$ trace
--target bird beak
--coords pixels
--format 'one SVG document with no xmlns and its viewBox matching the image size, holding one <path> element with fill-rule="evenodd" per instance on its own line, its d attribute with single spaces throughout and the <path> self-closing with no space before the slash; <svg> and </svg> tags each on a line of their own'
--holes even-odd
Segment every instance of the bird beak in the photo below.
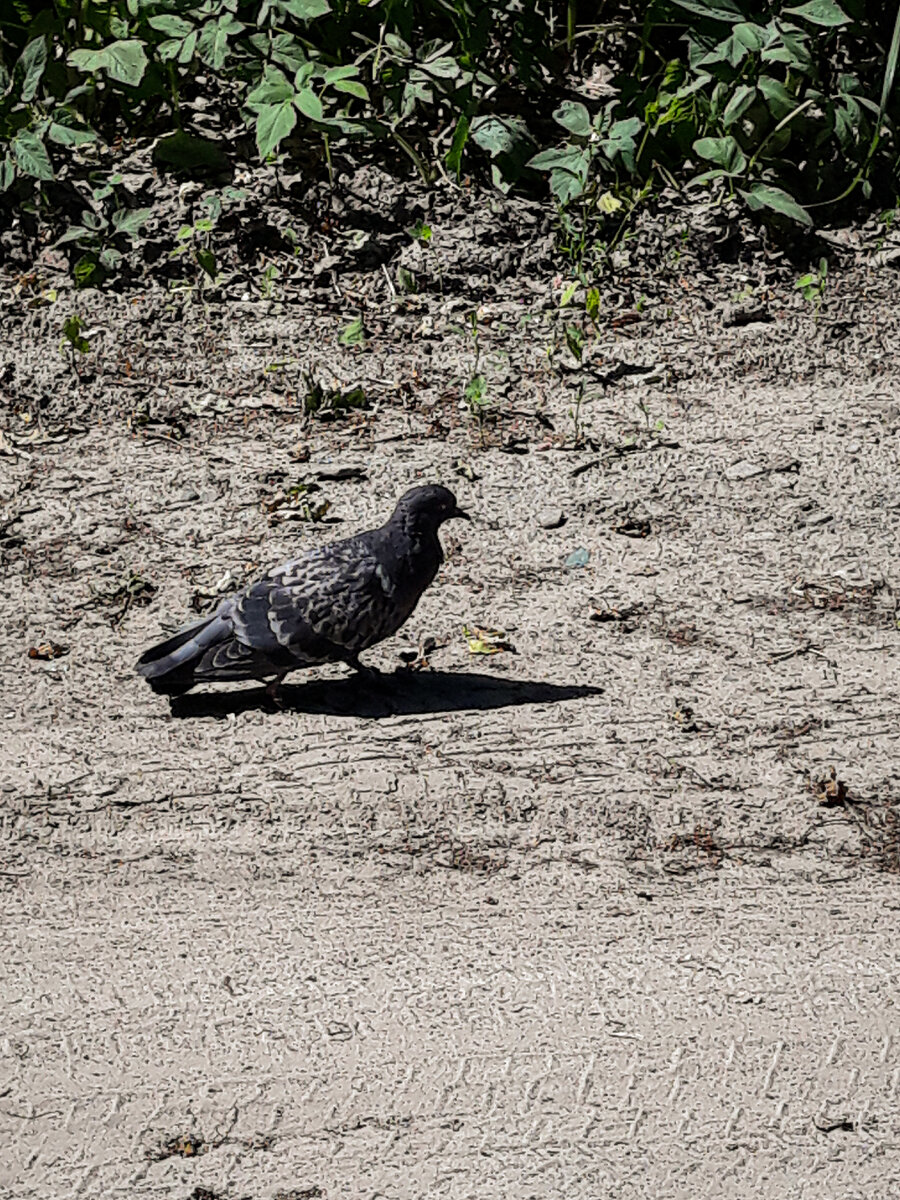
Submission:
<svg viewBox="0 0 900 1200">
<path fill-rule="evenodd" d="M 457 506 L 449 513 L 449 518 L 460 518 L 471 522 L 472 518 L 469 514 Z"/>
</svg>

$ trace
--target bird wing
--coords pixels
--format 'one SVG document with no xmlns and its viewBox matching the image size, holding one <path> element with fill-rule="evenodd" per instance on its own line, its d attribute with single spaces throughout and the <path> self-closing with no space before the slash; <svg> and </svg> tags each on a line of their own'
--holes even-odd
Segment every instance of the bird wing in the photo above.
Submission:
<svg viewBox="0 0 900 1200">
<path fill-rule="evenodd" d="M 344 651 L 354 652 L 362 645 L 388 598 L 381 578 L 384 574 L 372 549 L 360 537 L 312 551 L 279 567 L 234 599 L 229 617 L 237 640 L 275 663 L 288 659 L 297 666 L 297 660 L 318 661 L 341 656 Z"/>
</svg>

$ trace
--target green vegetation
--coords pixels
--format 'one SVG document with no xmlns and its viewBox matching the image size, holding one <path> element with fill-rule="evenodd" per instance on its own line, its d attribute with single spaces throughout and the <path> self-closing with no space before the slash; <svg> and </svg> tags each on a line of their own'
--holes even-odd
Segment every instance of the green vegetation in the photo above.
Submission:
<svg viewBox="0 0 900 1200">
<path fill-rule="evenodd" d="M 807 301 L 813 305 L 815 318 L 817 319 L 825 296 L 827 285 L 827 261 L 823 256 L 819 262 L 818 269 L 803 275 L 796 281 L 795 286 Z"/>
<path fill-rule="evenodd" d="M 118 268 L 123 252 L 141 235 L 150 211 L 131 207 L 118 165 L 125 153 L 152 139 L 155 166 L 178 175 L 218 179 L 240 162 L 270 161 L 334 180 L 335 162 L 355 144 L 369 155 L 404 159 L 425 181 L 483 179 L 502 190 L 549 188 L 559 207 L 564 241 L 579 254 L 597 239 L 614 246 L 639 205 L 664 186 L 687 190 L 688 196 L 735 197 L 763 218 L 809 225 L 869 205 L 879 210 L 896 206 L 899 182 L 897 65 L 900 54 L 900 4 L 876 6 L 861 0 L 647 0 L 643 3 L 536 0 L 198 0 L 7 0 L 0 16 L 0 218 L 15 208 L 71 246 L 77 282 L 93 284 Z M 202 273 L 214 279 L 217 264 L 207 238 L 219 214 L 209 213 L 208 224 L 183 230 L 174 253 L 190 253 Z M 421 225 L 410 234 L 425 242 L 430 231 Z"/>
</svg>

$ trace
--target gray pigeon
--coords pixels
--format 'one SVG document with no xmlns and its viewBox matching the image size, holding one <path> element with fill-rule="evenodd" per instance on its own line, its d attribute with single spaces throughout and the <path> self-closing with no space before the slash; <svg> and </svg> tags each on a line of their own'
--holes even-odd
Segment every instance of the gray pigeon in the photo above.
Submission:
<svg viewBox="0 0 900 1200">
<path fill-rule="evenodd" d="M 271 680 L 267 689 L 273 697 L 287 672 L 327 662 L 344 662 L 363 673 L 372 673 L 360 663 L 358 654 L 393 634 L 402 626 L 437 573 L 444 556 L 437 534 L 441 523 L 455 517 L 470 519 L 447 488 L 431 485 L 412 488 L 401 497 L 390 520 L 380 528 L 310 551 L 274 569 L 263 578 L 222 601 L 212 614 L 181 629 L 178 633 L 147 651 L 138 661 L 137 670 L 157 693 L 179 696 L 200 683 L 235 680 Z"/>
</svg>

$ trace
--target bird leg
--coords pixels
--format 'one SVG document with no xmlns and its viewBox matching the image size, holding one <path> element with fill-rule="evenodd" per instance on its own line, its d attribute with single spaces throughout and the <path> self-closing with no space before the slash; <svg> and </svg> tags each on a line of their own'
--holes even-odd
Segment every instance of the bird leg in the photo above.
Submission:
<svg viewBox="0 0 900 1200">
<path fill-rule="evenodd" d="M 285 672 L 278 675 L 266 685 L 265 691 L 268 699 L 275 708 L 283 708 L 283 698 L 281 692 L 281 685 L 287 672 Z"/>
<path fill-rule="evenodd" d="M 368 681 L 374 681 L 380 679 L 382 673 L 376 668 L 363 664 L 357 655 L 351 653 L 345 660 L 362 678 Z"/>
</svg>

